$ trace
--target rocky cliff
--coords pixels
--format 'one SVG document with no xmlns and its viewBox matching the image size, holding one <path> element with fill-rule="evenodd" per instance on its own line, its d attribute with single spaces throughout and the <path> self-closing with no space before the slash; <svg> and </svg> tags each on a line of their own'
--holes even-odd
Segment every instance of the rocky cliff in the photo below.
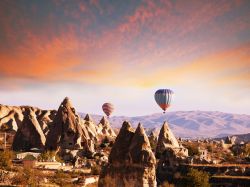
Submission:
<svg viewBox="0 0 250 187">
<path fill-rule="evenodd" d="M 156 182 L 155 169 L 156 160 L 154 155 L 151 149 L 149 141 L 147 136 L 142 126 L 139 124 L 135 132 L 129 123 L 125 121 L 122 126 L 110 153 L 109 158 L 109 162 L 107 166 L 103 168 L 100 177 L 98 185 L 103 187 L 107 186 L 112 187 L 118 186 L 123 187 L 127 186 L 136 187 L 152 187 L 156 186 Z"/>
<path fill-rule="evenodd" d="M 42 110 L 38 108 L 29 106 L 14 106 L 0 105 L 0 129 L 4 131 L 13 131 L 17 132 L 18 128 L 22 126 L 24 120 L 28 110 L 33 111 L 32 115 L 38 122 L 42 129 L 45 134 L 49 131 L 49 127 L 55 116 L 56 112 L 55 110 Z"/>
</svg>

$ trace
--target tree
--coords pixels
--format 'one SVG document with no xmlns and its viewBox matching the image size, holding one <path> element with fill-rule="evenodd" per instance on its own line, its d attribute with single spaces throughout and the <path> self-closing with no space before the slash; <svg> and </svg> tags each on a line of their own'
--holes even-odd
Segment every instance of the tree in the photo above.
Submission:
<svg viewBox="0 0 250 187">
<path fill-rule="evenodd" d="M 63 171 L 60 170 L 56 172 L 53 177 L 53 182 L 59 185 L 59 186 L 63 186 L 70 185 L 71 183 L 71 178 L 69 174 L 63 172 Z"/>
<path fill-rule="evenodd" d="M 187 174 L 187 182 L 188 186 L 192 187 L 196 186 L 194 187 L 210 187 L 209 181 L 209 177 L 208 173 L 194 169 L 191 168 Z"/>
<path fill-rule="evenodd" d="M 0 168 L 5 169 L 9 169 L 12 165 L 13 152 L 12 151 L 4 150 L 5 151 L 1 151 L 0 154 Z"/>
<path fill-rule="evenodd" d="M 244 147 L 243 154 L 247 157 L 249 157 L 250 155 L 250 143 L 247 143 Z"/>
<path fill-rule="evenodd" d="M 14 176 L 12 180 L 12 184 L 16 185 L 29 186 L 40 186 L 45 176 L 41 171 L 33 169 L 27 168 L 23 169 L 19 169 L 16 175 Z"/>
<path fill-rule="evenodd" d="M 200 155 L 199 151 L 198 146 L 197 146 L 193 144 L 190 144 L 186 146 L 188 150 L 189 156 L 191 156 Z"/>
<path fill-rule="evenodd" d="M 61 162 L 60 158 L 58 157 L 60 156 L 57 156 L 55 151 L 47 151 L 42 153 L 38 156 L 38 160 L 41 161 L 50 161 L 55 155 L 55 158 L 56 160 Z"/>
</svg>

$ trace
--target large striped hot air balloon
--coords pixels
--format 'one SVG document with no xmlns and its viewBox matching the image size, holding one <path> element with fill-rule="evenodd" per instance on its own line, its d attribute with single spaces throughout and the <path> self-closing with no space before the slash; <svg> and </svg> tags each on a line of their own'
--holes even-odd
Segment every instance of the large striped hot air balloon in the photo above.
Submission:
<svg viewBox="0 0 250 187">
<path fill-rule="evenodd" d="M 113 104 L 109 103 L 104 103 L 102 106 L 103 111 L 107 116 L 108 117 L 111 115 L 114 110 L 114 108 Z"/>
<path fill-rule="evenodd" d="M 172 90 L 168 89 L 160 89 L 156 91 L 155 94 L 155 100 L 157 104 L 161 107 L 164 112 L 162 113 L 165 113 L 166 109 L 170 106 L 172 99 L 172 97 L 174 93 Z"/>
</svg>

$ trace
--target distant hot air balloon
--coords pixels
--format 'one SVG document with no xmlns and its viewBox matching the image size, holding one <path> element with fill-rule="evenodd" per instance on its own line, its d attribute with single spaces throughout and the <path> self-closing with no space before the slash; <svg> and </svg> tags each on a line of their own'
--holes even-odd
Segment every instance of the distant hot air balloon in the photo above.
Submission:
<svg viewBox="0 0 250 187">
<path fill-rule="evenodd" d="M 109 103 L 104 103 L 102 106 L 103 111 L 107 116 L 108 117 L 111 115 L 114 110 L 114 108 L 113 104 Z"/>
<path fill-rule="evenodd" d="M 164 114 L 166 110 L 170 105 L 172 100 L 172 96 L 174 93 L 172 90 L 168 89 L 160 89 L 156 91 L 155 94 L 155 100 L 157 104 L 161 107 L 164 112 L 163 112 Z"/>
</svg>

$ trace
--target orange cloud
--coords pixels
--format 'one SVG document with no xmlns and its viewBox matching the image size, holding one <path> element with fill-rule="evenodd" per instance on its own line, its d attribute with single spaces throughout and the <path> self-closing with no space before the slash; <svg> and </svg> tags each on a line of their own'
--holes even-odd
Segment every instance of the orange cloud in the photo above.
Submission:
<svg viewBox="0 0 250 187">
<path fill-rule="evenodd" d="M 203 80 L 207 84 L 220 86 L 221 84 L 225 85 L 229 85 L 233 84 L 235 85 L 243 83 L 249 86 L 250 79 L 249 75 L 250 65 L 250 43 L 246 44 L 236 48 L 220 52 L 215 53 L 215 54 L 196 59 L 197 60 L 172 68 L 160 68 L 149 75 L 145 75 L 145 77 L 137 82 L 140 85 L 148 87 L 160 85 L 165 83 L 178 84 L 183 84 L 188 83 L 195 84 L 196 80 L 198 82 Z"/>
<path fill-rule="evenodd" d="M 18 19 L 21 14 L 16 8 L 11 16 L 6 16 L 0 11 L 0 21 L 11 50 L 0 51 L 0 60 L 1 76 L 10 79 L 22 79 L 42 81 L 80 81 L 90 83 L 106 83 L 115 85 L 152 86 L 167 82 L 177 84 L 199 78 L 216 80 L 231 76 L 240 79 L 247 79 L 248 77 L 241 74 L 241 69 L 249 68 L 249 50 L 249 44 L 241 47 L 212 55 L 206 54 L 204 58 L 198 58 L 201 50 L 208 50 L 208 44 L 215 45 L 211 40 L 216 42 L 217 38 L 203 38 L 210 41 L 201 40 L 190 42 L 189 32 L 195 34 L 203 25 L 212 24 L 215 18 L 228 12 L 236 6 L 242 5 L 231 1 L 220 1 L 219 4 L 212 2 L 205 4 L 201 2 L 191 3 L 175 3 L 168 1 L 156 1 L 146 0 L 137 7 L 131 15 L 123 15 L 119 22 L 96 33 L 88 30 L 92 22 L 96 21 L 96 17 L 87 4 L 78 2 L 77 11 L 73 10 L 70 3 L 55 1 L 60 9 L 62 5 L 64 14 L 73 19 L 79 21 L 79 25 L 72 22 L 66 22 L 63 26 L 56 23 L 55 15 L 51 13 L 43 24 L 43 30 L 39 32 L 33 26 L 30 19 Z M 98 1 L 91 1 L 91 5 L 96 7 L 101 15 L 105 11 Z M 16 30 L 7 23 L 15 21 L 21 30 Z M 246 29 L 245 25 L 247 20 L 242 21 L 240 30 Z M 225 29 L 221 28 L 214 32 L 220 32 Z M 232 28 L 230 24 L 226 24 L 226 28 Z M 190 59 L 198 59 L 198 60 L 190 62 Z M 88 14 L 91 19 L 85 19 Z M 83 13 L 86 17 L 81 17 Z M 237 33 L 237 28 L 233 33 Z M 238 22 L 239 18 L 234 20 Z"/>
</svg>

